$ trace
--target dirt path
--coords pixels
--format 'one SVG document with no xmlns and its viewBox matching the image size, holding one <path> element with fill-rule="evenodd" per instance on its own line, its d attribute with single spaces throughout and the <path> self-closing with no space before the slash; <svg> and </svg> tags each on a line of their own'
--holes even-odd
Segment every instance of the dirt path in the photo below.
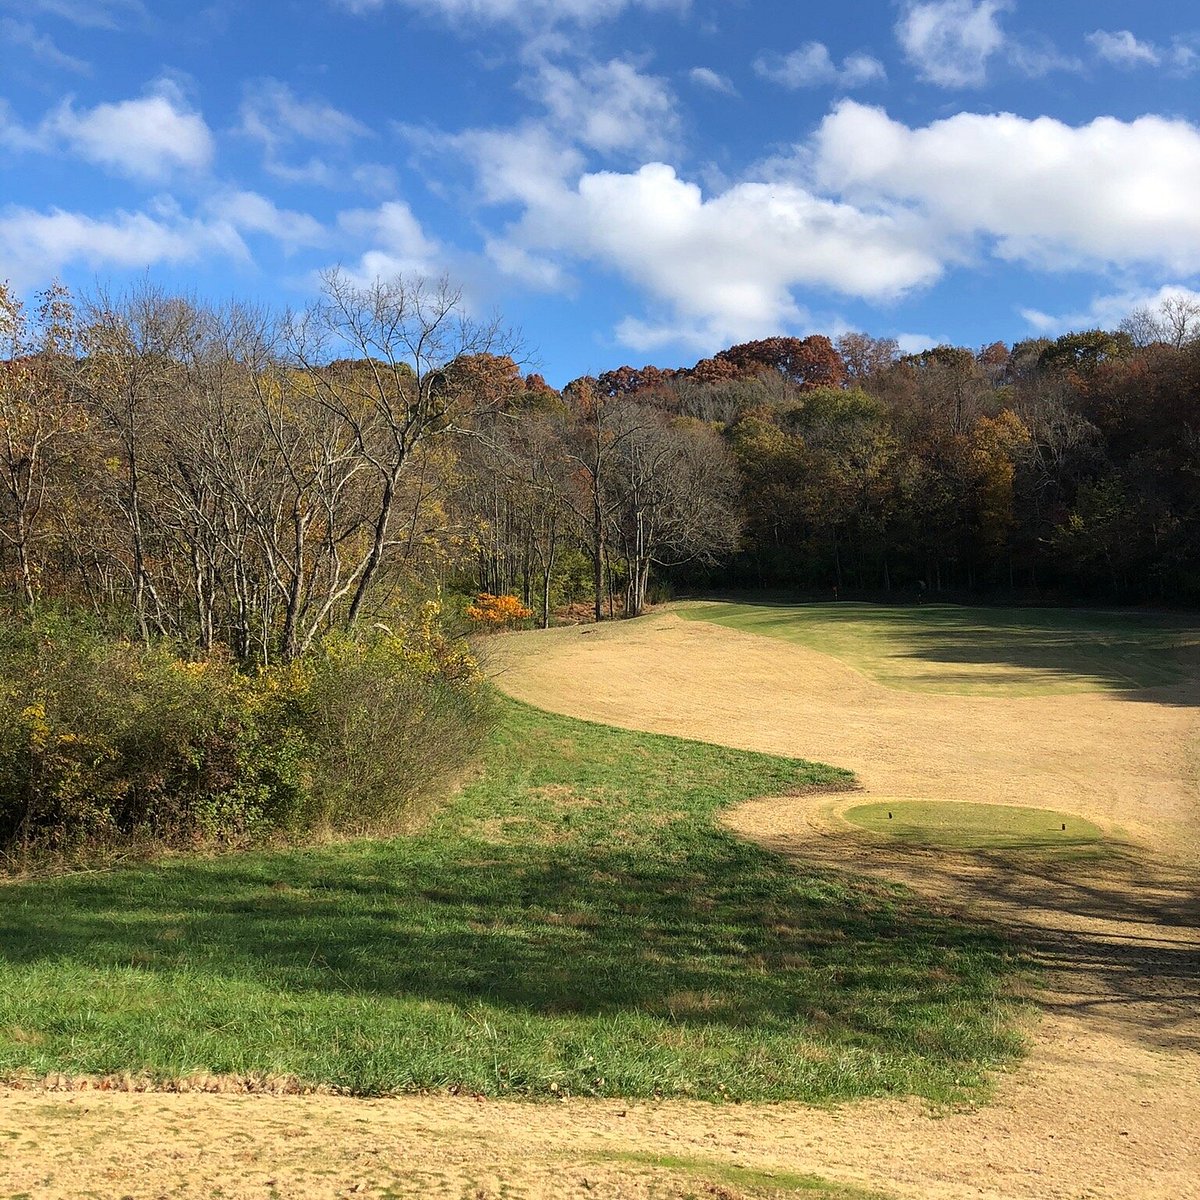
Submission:
<svg viewBox="0 0 1200 1200">
<path fill-rule="evenodd" d="M 839 818 L 846 800 L 761 800 L 730 813 L 730 825 L 782 852 L 906 880 L 932 895 L 1023 930 L 1050 969 L 1031 1057 L 998 1083 L 995 1103 L 974 1112 L 932 1116 L 917 1102 L 869 1102 L 827 1111 L 795 1106 L 586 1103 L 539 1106 L 433 1098 L 369 1102 L 325 1098 L 0 1092 L 0 1196 L 455 1197 L 734 1197 L 768 1195 L 786 1172 L 815 1175 L 912 1199 L 1189 1200 L 1200 1197 L 1200 1021 L 1200 949 L 1195 868 L 1200 816 L 1195 779 L 1196 695 L 1183 688 L 1123 698 L 1095 695 L 1003 700 L 890 692 L 834 660 L 803 648 L 665 615 L 611 627 L 572 629 L 505 639 L 494 665 L 502 688 L 544 707 L 590 719 L 823 760 L 853 768 L 873 795 L 1023 803 L 1078 812 L 1136 842 L 1137 853 L 1080 870 L 1014 869 L 1011 861 L 890 849 L 865 840 Z"/>
</svg>

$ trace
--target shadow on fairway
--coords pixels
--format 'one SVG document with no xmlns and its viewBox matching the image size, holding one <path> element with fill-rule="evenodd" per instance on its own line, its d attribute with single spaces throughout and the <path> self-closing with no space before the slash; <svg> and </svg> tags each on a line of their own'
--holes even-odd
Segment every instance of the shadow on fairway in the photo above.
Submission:
<svg viewBox="0 0 1200 1200">
<path fill-rule="evenodd" d="M 683 610 L 683 614 L 750 632 L 799 642 L 854 663 L 893 686 L 939 691 L 1038 690 L 1110 691 L 1126 699 L 1185 705 L 1200 704 L 1200 621 L 1184 615 L 1065 609 L 979 608 L 942 604 L 887 606 L 855 603 L 793 604 L 741 600 Z M 901 680 L 888 678 L 887 661 L 906 661 Z M 977 674 L 960 668 L 974 665 L 982 668 Z M 946 666 L 959 668 L 947 677 Z"/>
<path fill-rule="evenodd" d="M 1148 864 L 1141 856 L 1117 847 L 1083 859 L 1006 851 L 952 852 L 856 838 L 840 843 L 835 862 L 913 884 L 926 895 L 970 898 L 970 913 L 987 915 L 1027 947 L 1048 974 L 1041 1004 L 1050 1011 L 1088 1013 L 1091 1023 L 1152 1047 L 1200 1052 L 1200 1030 L 1195 1017 L 1200 1008 L 1200 892 L 1195 871 Z M 802 868 L 811 858 L 802 848 L 789 855 Z"/>
</svg>

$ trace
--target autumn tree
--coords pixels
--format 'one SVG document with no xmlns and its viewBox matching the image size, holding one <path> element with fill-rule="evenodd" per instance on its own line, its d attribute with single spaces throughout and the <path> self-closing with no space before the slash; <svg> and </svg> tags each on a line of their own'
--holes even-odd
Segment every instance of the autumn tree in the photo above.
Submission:
<svg viewBox="0 0 1200 1200">
<path fill-rule="evenodd" d="M 0 284 L 0 496 L 3 500 L 0 538 L 15 556 L 20 589 L 27 605 L 33 607 L 40 589 L 39 544 L 48 525 L 71 502 L 64 488 L 88 429 L 88 417 L 77 396 L 75 363 L 78 352 L 78 332 L 74 307 L 66 291 L 56 285 L 39 294 L 33 314 L 29 314 L 7 285 Z"/>
<path fill-rule="evenodd" d="M 471 414 L 496 402 L 491 393 L 479 394 L 472 371 L 463 367 L 463 361 L 484 355 L 505 356 L 516 348 L 514 335 L 496 318 L 480 321 L 468 315 L 461 291 L 445 280 L 399 277 L 362 286 L 335 270 L 324 277 L 322 297 L 292 324 L 290 356 L 313 389 L 318 402 L 338 423 L 374 481 L 367 500 L 370 531 L 363 546 L 346 548 L 341 567 L 349 601 L 345 622 L 354 624 L 394 543 L 393 529 L 401 483 L 419 445 L 427 439 L 460 433 L 468 427 Z M 331 352 L 352 355 L 351 361 L 330 362 Z"/>
</svg>

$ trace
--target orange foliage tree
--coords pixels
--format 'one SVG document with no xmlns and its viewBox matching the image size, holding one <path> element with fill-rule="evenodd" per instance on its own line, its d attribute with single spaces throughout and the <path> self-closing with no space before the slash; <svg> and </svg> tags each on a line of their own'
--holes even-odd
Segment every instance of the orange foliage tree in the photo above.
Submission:
<svg viewBox="0 0 1200 1200">
<path fill-rule="evenodd" d="M 495 595 L 485 592 L 478 595 L 475 602 L 465 611 L 468 618 L 485 628 L 497 629 L 532 617 L 532 610 L 528 607 L 515 595 Z"/>
</svg>

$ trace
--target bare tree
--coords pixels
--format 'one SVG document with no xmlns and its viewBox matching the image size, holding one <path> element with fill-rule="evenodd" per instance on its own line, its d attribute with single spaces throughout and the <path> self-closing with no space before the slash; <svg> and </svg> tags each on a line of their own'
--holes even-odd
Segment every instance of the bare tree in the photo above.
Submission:
<svg viewBox="0 0 1200 1200">
<path fill-rule="evenodd" d="M 610 565 L 609 543 L 613 519 L 622 504 L 626 475 L 620 468 L 619 456 L 623 447 L 640 429 L 653 427 L 659 415 L 621 395 L 612 396 L 601 393 L 587 378 L 575 382 L 569 390 L 571 417 L 567 433 L 567 456 L 574 469 L 575 487 L 567 495 L 567 502 L 583 532 L 592 567 L 594 612 L 596 621 L 603 620 L 606 570 Z M 614 614 L 610 576 L 608 590 L 610 617 Z"/>
<path fill-rule="evenodd" d="M 1162 343 L 1178 349 L 1200 340 L 1200 299 L 1191 294 L 1167 294 L 1156 307 L 1142 306 L 1134 310 L 1121 322 L 1120 329 L 1129 335 L 1135 345 L 1141 347 Z"/>
<path fill-rule="evenodd" d="M 515 339 L 496 318 L 480 322 L 468 316 L 461 293 L 446 280 L 398 277 L 361 287 L 338 270 L 324 275 L 322 299 L 291 324 L 290 357 L 373 477 L 374 485 L 364 499 L 370 526 L 364 543 L 354 547 L 348 538 L 339 552 L 339 593 L 350 596 L 346 622 L 353 625 L 393 545 L 392 532 L 401 482 L 419 444 L 426 439 L 465 431 L 479 399 L 454 383 L 451 367 L 462 358 L 483 354 L 509 354 L 515 349 Z"/>
<path fill-rule="evenodd" d="M 626 616 L 638 616 L 644 610 L 653 566 L 678 566 L 694 561 L 715 562 L 735 548 L 739 531 L 737 474 L 731 454 L 717 434 L 697 422 L 660 420 L 639 425 L 616 448 L 624 485 L 620 506 L 615 515 L 617 533 L 627 566 Z"/>
</svg>

